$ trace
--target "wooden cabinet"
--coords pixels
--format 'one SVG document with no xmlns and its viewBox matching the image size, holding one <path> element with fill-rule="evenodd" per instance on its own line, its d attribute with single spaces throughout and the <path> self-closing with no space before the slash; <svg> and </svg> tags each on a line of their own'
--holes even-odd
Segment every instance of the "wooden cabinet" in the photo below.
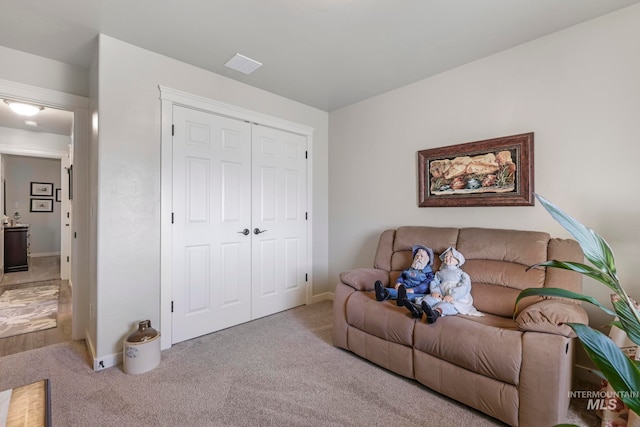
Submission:
<svg viewBox="0 0 640 427">
<path fill-rule="evenodd" d="M 4 232 L 4 272 L 7 273 L 19 271 L 27 271 L 29 267 L 29 226 L 15 226 L 13 227 L 5 227 Z"/>
</svg>

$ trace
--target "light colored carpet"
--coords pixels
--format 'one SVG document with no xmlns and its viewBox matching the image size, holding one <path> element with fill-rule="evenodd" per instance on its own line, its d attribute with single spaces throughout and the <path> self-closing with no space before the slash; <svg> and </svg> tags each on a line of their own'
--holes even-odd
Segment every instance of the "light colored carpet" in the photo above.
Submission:
<svg viewBox="0 0 640 427">
<path fill-rule="evenodd" d="M 499 422 L 434 392 L 414 381 L 400 377 L 334 346 L 332 342 L 332 302 L 326 301 L 291 310 L 175 345 L 162 353 L 162 361 L 158 367 L 142 375 L 126 375 L 119 366 L 95 373 L 90 369 L 88 353 L 83 342 L 63 343 L 0 358 L 0 391 L 46 378 L 51 378 L 53 425 L 59 426 L 315 426 L 504 426 Z M 585 426 L 595 425 L 589 416 L 573 408 L 570 421 Z"/>
<path fill-rule="evenodd" d="M 57 321 L 58 299 L 60 286 L 56 285 L 43 285 L 7 290 L 0 294 L 0 338 L 3 338 L 26 333 L 45 330 L 56 327 Z"/>
</svg>

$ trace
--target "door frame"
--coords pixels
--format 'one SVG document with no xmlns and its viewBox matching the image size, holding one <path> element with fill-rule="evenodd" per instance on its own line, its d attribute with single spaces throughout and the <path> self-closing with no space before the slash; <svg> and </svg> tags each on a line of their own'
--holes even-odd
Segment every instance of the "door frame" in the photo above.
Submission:
<svg viewBox="0 0 640 427">
<path fill-rule="evenodd" d="M 11 81 L 0 79 L 0 98 L 9 98 L 48 107 L 69 111 L 74 114 L 73 130 L 71 137 L 73 141 L 73 152 L 58 150 L 34 149 L 8 145 L 0 145 L 0 153 L 22 155 L 35 157 L 56 158 L 61 159 L 61 175 L 63 170 L 64 159 L 86 159 L 84 153 L 88 150 L 89 140 L 89 99 L 85 97 Z M 70 253 L 71 260 L 75 261 L 72 265 L 69 280 L 71 286 L 75 285 L 72 294 L 72 326 L 71 339 L 76 340 L 84 339 L 89 318 L 88 308 L 89 304 L 89 293 L 87 281 L 87 270 L 78 266 L 86 265 L 87 240 L 85 225 L 86 221 L 79 221 L 75 217 L 74 222 L 70 224 L 73 230 L 78 230 L 84 237 L 80 239 L 72 239 Z M 84 171 L 89 165 L 80 165 Z M 75 177 L 72 185 L 78 187 Z"/>
<path fill-rule="evenodd" d="M 161 261 L 160 282 L 160 313 L 161 349 L 169 349 L 172 345 L 172 318 L 171 314 L 172 292 L 172 234 L 171 223 L 172 211 L 172 142 L 173 106 L 177 105 L 245 121 L 286 131 L 304 136 L 307 141 L 308 162 L 307 167 L 307 209 L 309 216 L 307 223 L 307 256 L 308 280 L 306 284 L 306 304 L 310 303 L 312 299 L 313 280 L 312 245 L 313 216 L 312 201 L 312 167 L 313 137 L 314 129 L 304 125 L 217 101 L 208 98 L 159 85 L 161 104 L 161 222 L 160 255 Z"/>
</svg>

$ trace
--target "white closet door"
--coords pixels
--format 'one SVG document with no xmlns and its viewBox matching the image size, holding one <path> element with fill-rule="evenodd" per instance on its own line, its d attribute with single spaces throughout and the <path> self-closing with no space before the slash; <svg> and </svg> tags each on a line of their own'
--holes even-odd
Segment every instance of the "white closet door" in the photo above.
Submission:
<svg viewBox="0 0 640 427">
<path fill-rule="evenodd" d="M 253 148 L 252 234 L 252 318 L 254 319 L 305 304 L 306 300 L 305 285 L 307 236 L 306 203 L 307 176 L 306 137 L 258 125 L 254 125 L 252 134 Z"/>
<path fill-rule="evenodd" d="M 173 295 L 172 342 L 176 343 L 251 320 L 251 234 L 241 234 L 244 229 L 251 229 L 251 125 L 245 122 L 185 108 L 174 106 L 173 169 L 173 240 L 172 291 Z"/>
</svg>

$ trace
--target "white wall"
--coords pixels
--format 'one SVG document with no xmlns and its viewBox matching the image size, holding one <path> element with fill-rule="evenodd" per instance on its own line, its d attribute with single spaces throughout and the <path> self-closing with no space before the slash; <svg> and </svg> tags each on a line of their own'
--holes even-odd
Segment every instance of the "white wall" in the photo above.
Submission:
<svg viewBox="0 0 640 427">
<path fill-rule="evenodd" d="M 40 132 L 10 128 L 0 127 L 0 151 L 10 153 L 14 152 L 18 149 L 22 154 L 32 152 L 35 156 L 44 157 L 43 153 L 49 152 L 57 156 L 69 152 L 69 145 L 71 141 L 69 136 Z"/>
<path fill-rule="evenodd" d="M 327 281 L 327 200 L 328 114 L 321 111 L 212 73 L 101 35 L 99 40 L 98 81 L 100 117 L 98 139 L 99 161 L 97 216 L 98 255 L 97 274 L 97 357 L 107 357 L 121 351 L 122 340 L 140 320 L 150 319 L 153 325 L 159 325 L 160 281 L 160 105 L 158 84 L 315 128 L 312 160 L 314 189 L 313 210 L 314 295 L 331 289 Z"/>
<path fill-rule="evenodd" d="M 7 215 L 11 218 L 17 209 L 20 215 L 20 223 L 30 224 L 30 251 L 32 256 L 54 255 L 60 253 L 60 244 L 61 228 L 60 223 L 61 203 L 55 201 L 55 188 L 61 188 L 61 159 L 38 158 L 25 156 L 4 155 L 5 174 L 7 189 Z M 53 196 L 30 196 L 31 182 L 37 182 L 52 183 L 54 189 Z M 53 212 L 30 212 L 30 203 L 33 198 L 52 200 Z"/>
<path fill-rule="evenodd" d="M 547 231 L 556 236 L 569 237 L 539 205 L 527 207 L 417 208 L 417 151 L 425 149 L 535 131 L 535 190 L 605 237 L 615 252 L 621 281 L 636 298 L 640 298 L 640 250 L 639 239 L 640 197 L 636 188 L 640 142 L 640 58 L 638 47 L 640 36 L 640 6 L 633 6 L 376 97 L 330 113 L 329 158 L 330 279 L 336 281 L 340 271 L 357 267 L 371 267 L 378 236 L 385 229 L 403 225 L 477 226 Z M 608 292 L 602 285 L 585 281 L 584 291 L 608 302 Z M 591 309 L 593 326 L 610 320 Z"/>
<path fill-rule="evenodd" d="M 88 78 L 86 70 L 71 65 L 12 49 L 0 45 L 0 79 L 46 88 L 75 95 L 88 96 Z"/>
</svg>

